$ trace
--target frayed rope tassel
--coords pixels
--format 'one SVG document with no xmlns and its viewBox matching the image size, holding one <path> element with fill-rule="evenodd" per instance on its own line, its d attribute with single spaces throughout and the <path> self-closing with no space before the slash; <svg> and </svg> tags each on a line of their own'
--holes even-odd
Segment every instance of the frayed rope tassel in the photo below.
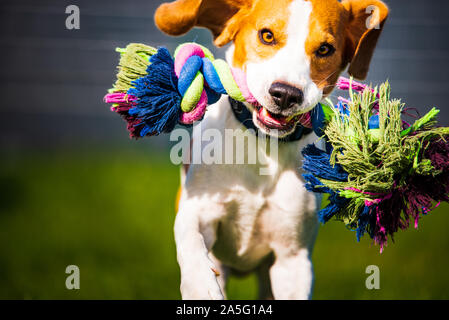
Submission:
<svg viewBox="0 0 449 320">
<path fill-rule="evenodd" d="M 322 131 L 329 147 L 325 152 L 309 145 L 303 151 L 306 188 L 311 191 L 329 194 L 329 205 L 318 212 L 319 220 L 324 223 L 332 219 L 343 221 L 349 229 L 355 230 L 358 242 L 366 232 L 383 251 L 389 237 L 393 240 L 395 232 L 408 228 L 412 219 L 416 228 L 421 217 L 437 207 L 443 201 L 449 201 L 449 128 L 436 127 L 436 116 L 439 111 L 435 108 L 411 125 L 402 120 L 401 116 L 404 112 L 404 105 L 398 100 L 390 100 L 390 86 L 387 82 L 378 87 L 374 88 L 343 78 L 338 81 L 337 86 L 341 89 L 350 91 L 350 99 L 341 99 L 337 106 L 325 106 L 333 111 L 328 115 Z"/>
<path fill-rule="evenodd" d="M 250 92 L 246 83 L 246 76 L 241 70 L 232 68 L 223 60 L 215 59 L 208 49 L 198 44 L 192 43 L 181 44 L 177 49 L 173 59 L 166 48 L 157 49 L 141 44 L 130 44 L 124 49 L 116 49 L 121 55 L 118 69 L 117 80 L 114 86 L 104 98 L 105 102 L 112 104 L 111 110 L 120 114 L 128 123 L 128 128 L 131 137 L 137 138 L 171 132 L 177 123 L 189 125 L 203 118 L 207 105 L 215 103 L 220 98 L 221 94 L 226 94 L 239 101 L 245 101 L 254 105 L 258 105 L 257 101 Z M 309 120 L 305 116 L 304 121 Z"/>
</svg>

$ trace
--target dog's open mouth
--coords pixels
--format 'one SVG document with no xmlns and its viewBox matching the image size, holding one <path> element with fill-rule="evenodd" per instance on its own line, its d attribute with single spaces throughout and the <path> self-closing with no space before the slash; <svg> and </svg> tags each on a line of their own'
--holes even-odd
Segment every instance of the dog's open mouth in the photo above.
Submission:
<svg viewBox="0 0 449 320">
<path fill-rule="evenodd" d="M 257 120 L 265 127 L 269 129 L 276 129 L 282 131 L 291 131 L 295 127 L 297 120 L 298 116 L 290 117 L 283 116 L 279 114 L 275 114 L 269 111 L 264 107 L 258 107 L 255 111 Z"/>
</svg>

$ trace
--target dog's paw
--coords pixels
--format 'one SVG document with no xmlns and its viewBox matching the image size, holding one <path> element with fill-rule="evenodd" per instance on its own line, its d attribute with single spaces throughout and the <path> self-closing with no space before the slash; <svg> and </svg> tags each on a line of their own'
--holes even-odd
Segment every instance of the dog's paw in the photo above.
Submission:
<svg viewBox="0 0 449 320">
<path fill-rule="evenodd" d="M 183 300 L 223 300 L 224 297 L 217 280 L 218 273 L 214 265 L 210 263 L 200 263 L 186 270 L 187 269 L 182 270 L 181 285 L 181 292 Z"/>
</svg>

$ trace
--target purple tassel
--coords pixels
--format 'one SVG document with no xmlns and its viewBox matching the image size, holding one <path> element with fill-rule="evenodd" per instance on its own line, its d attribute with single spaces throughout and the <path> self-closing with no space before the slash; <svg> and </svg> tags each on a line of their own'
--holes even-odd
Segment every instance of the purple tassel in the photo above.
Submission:
<svg viewBox="0 0 449 320">
<path fill-rule="evenodd" d="M 136 106 L 137 97 L 120 92 L 110 93 L 105 96 L 103 100 L 107 103 L 115 104 L 111 108 L 111 110 L 121 115 L 123 119 L 127 122 L 127 130 L 129 131 L 131 139 L 139 136 L 138 130 L 140 123 L 141 125 L 141 120 L 134 115 L 130 115 L 129 112 L 130 109 Z"/>
<path fill-rule="evenodd" d="M 380 245 L 382 251 L 388 239 L 388 235 L 393 239 L 393 234 L 400 229 L 407 229 L 410 224 L 410 220 L 414 219 L 414 227 L 417 228 L 420 217 L 420 214 L 427 214 L 432 210 L 439 206 L 442 201 L 449 201 L 449 143 L 440 137 L 424 144 L 424 153 L 423 158 L 431 160 L 432 164 L 439 173 L 433 176 L 412 175 L 403 186 L 394 190 L 390 198 L 385 198 L 377 204 L 375 211 L 376 217 L 375 223 L 371 224 L 373 238 L 376 243 Z"/>
</svg>

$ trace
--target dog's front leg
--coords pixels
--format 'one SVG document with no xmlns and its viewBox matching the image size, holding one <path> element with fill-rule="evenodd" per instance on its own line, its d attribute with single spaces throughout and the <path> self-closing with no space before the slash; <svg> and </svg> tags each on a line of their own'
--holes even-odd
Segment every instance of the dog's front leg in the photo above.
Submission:
<svg viewBox="0 0 449 320">
<path fill-rule="evenodd" d="M 199 215 L 198 211 L 185 209 L 181 209 L 177 215 L 175 223 L 175 238 L 177 250 L 177 257 L 181 273 L 181 284 L 180 288 L 183 299 L 223 299 L 224 297 L 217 280 L 217 269 L 208 256 L 208 252 L 215 239 L 215 227 L 213 223 L 200 226 Z"/>
<path fill-rule="evenodd" d="M 313 285 L 313 270 L 309 252 L 309 249 L 300 249 L 295 252 L 281 253 L 277 253 L 275 261 L 270 270 L 270 275 L 273 295 L 275 299 L 286 300 L 301 300 L 310 299 L 311 297 Z"/>
</svg>

